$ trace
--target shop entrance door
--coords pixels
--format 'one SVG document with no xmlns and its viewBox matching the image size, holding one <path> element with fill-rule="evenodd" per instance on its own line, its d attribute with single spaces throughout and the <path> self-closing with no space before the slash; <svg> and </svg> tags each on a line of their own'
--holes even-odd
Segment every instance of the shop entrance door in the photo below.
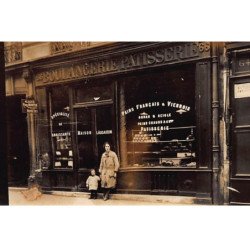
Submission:
<svg viewBox="0 0 250 250">
<path fill-rule="evenodd" d="M 245 80 L 237 81 L 232 82 L 231 89 L 231 107 L 232 111 L 231 116 L 231 126 L 230 130 L 231 134 L 230 139 L 230 154 L 231 158 L 230 165 L 230 187 L 234 189 L 230 189 L 230 196 L 229 194 L 231 204 L 250 204 L 250 78 Z"/>
<path fill-rule="evenodd" d="M 78 169 L 89 169 L 94 168 L 98 171 L 101 156 L 104 151 L 103 144 L 107 141 L 113 145 L 115 141 L 114 138 L 115 133 L 113 117 L 113 109 L 111 104 L 107 106 L 96 106 L 80 108 L 76 110 L 76 132 L 77 140 L 78 162 Z"/>
</svg>

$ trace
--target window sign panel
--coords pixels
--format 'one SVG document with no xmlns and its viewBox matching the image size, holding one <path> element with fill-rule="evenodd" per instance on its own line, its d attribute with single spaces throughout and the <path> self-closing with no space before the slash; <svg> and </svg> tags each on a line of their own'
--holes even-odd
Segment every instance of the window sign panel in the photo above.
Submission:
<svg viewBox="0 0 250 250">
<path fill-rule="evenodd" d="M 127 147 L 128 164 L 135 167 L 141 166 L 146 167 L 160 166 L 165 167 L 196 167 L 196 156 L 195 135 L 196 131 L 195 108 L 195 82 L 194 75 L 187 71 L 172 71 L 171 73 L 153 74 L 142 76 L 139 80 L 134 78 L 130 78 L 125 87 L 125 110 L 121 110 L 121 115 L 126 117 Z"/>
<path fill-rule="evenodd" d="M 234 68 L 235 73 L 242 73 L 249 72 L 250 70 L 250 58 L 248 54 L 244 54 L 242 55 L 238 55 L 236 58 Z"/>
<path fill-rule="evenodd" d="M 250 97 L 250 83 L 245 83 L 241 84 L 236 84 L 234 85 L 235 91 L 235 98 L 243 98 Z"/>
<path fill-rule="evenodd" d="M 240 84 L 235 84 L 234 87 L 234 93 L 235 101 L 234 99 L 235 107 L 235 125 L 238 126 L 245 126 L 250 124 L 250 114 L 248 111 L 250 108 L 250 83 L 242 83 Z"/>
</svg>

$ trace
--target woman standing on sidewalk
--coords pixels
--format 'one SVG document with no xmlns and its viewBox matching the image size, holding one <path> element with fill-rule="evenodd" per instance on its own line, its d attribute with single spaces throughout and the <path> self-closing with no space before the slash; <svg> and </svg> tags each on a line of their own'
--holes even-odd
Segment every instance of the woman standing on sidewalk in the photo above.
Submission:
<svg viewBox="0 0 250 250">
<path fill-rule="evenodd" d="M 119 162 L 116 153 L 110 150 L 110 143 L 105 141 L 104 145 L 105 151 L 102 155 L 99 169 L 101 180 L 101 186 L 103 189 L 103 198 L 105 201 L 109 199 L 109 196 L 110 190 L 116 186 L 116 180 L 117 174 L 119 167 Z"/>
</svg>

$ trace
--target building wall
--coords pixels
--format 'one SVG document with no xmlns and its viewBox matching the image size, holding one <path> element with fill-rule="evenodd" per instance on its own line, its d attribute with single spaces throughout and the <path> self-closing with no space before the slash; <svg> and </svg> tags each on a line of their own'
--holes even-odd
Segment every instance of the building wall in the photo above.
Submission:
<svg viewBox="0 0 250 250">
<path fill-rule="evenodd" d="M 16 50 L 20 50 L 21 52 L 21 59 L 18 57 L 17 59 L 13 58 L 11 62 L 8 62 L 6 66 L 15 65 L 19 65 L 25 62 L 27 62 L 35 60 L 46 57 L 54 56 L 62 54 L 66 54 L 74 52 L 81 50 L 87 50 L 91 48 L 112 44 L 112 42 L 86 42 L 81 45 L 74 47 L 71 46 L 72 42 L 18 42 L 18 47 L 16 42 L 7 42 L 5 43 L 5 47 L 9 52 L 9 50 L 13 50 L 12 52 Z M 55 52 L 53 49 L 53 46 L 57 46 L 55 47 L 59 50 Z"/>
<path fill-rule="evenodd" d="M 23 48 L 22 50 L 23 58 L 23 62 L 29 61 L 44 57 L 47 57 L 51 55 L 50 44 L 49 42 L 23 42 L 22 44 Z"/>
</svg>

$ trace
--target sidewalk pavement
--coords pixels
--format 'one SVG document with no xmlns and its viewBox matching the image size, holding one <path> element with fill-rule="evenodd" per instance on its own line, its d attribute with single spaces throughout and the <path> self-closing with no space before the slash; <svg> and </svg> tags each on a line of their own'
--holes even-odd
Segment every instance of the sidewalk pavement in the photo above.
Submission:
<svg viewBox="0 0 250 250">
<path fill-rule="evenodd" d="M 41 194 L 36 188 L 31 190 L 26 188 L 9 188 L 9 205 L 26 205 L 31 206 L 36 205 L 41 206 L 56 205 L 65 206 L 104 205 L 113 205 L 117 206 L 128 205 L 152 205 L 156 206 L 161 205 L 195 205 L 194 197 L 172 196 L 144 195 L 122 194 L 115 194 L 111 195 L 111 199 L 107 201 L 103 201 L 100 194 L 97 200 L 89 200 L 89 193 L 75 192 L 52 191 Z"/>
</svg>

